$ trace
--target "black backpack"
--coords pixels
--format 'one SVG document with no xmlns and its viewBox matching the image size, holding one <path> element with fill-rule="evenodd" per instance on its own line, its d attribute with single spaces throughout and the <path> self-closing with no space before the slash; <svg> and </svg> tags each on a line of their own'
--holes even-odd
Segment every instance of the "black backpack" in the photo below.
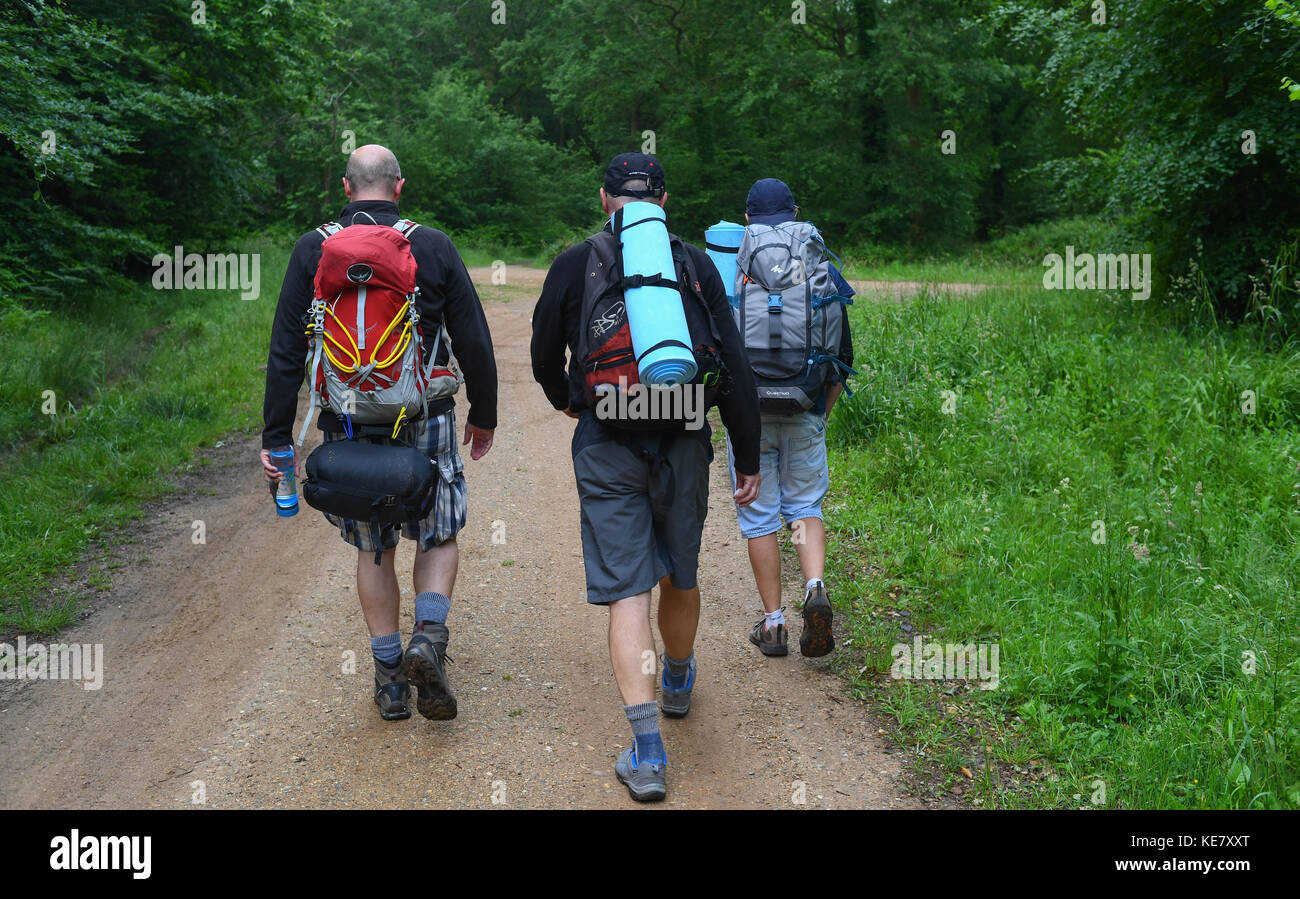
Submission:
<svg viewBox="0 0 1300 899">
<path fill-rule="evenodd" d="M 635 286 L 656 285 L 676 288 L 681 296 L 697 370 L 691 385 L 703 385 L 705 409 L 715 406 L 719 395 L 727 389 L 729 380 L 718 349 L 722 342 L 702 292 L 699 277 L 685 244 L 677 236 L 670 234 L 671 253 L 676 271 L 656 278 L 623 278 L 620 245 L 612 233 L 603 230 L 585 241 L 590 248 L 582 303 L 576 356 L 584 373 L 585 397 L 588 407 L 595 409 L 605 391 L 618 389 L 621 378 L 627 387 L 641 383 L 624 300 L 624 289 Z M 662 429 L 685 424 L 685 420 L 677 421 L 660 418 L 652 421 L 621 419 L 606 422 L 627 429 Z"/>
</svg>

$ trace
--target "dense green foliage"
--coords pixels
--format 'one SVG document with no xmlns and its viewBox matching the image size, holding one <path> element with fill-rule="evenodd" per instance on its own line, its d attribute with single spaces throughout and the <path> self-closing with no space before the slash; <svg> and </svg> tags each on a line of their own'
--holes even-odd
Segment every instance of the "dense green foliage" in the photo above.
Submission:
<svg viewBox="0 0 1300 899">
<path fill-rule="evenodd" d="M 1088 137 L 1090 154 L 1053 163 L 1077 209 L 1098 208 L 1125 227 L 1131 243 L 1149 244 L 1162 287 L 1198 268 L 1210 282 L 1225 313 L 1238 318 L 1269 298 L 1253 287 L 1252 276 L 1262 279 L 1283 246 L 1300 238 L 1300 116 L 1278 87 L 1279 78 L 1300 52 L 1300 32 L 1279 21 L 1260 5 L 1227 0 L 1170 3 L 1165 0 L 1111 0 L 1106 23 L 1098 24 L 1074 8 L 1047 10 L 1030 3 L 1004 3 L 996 16 L 1016 43 L 1041 47 L 1046 56 L 1040 70 L 1043 85 L 1068 108 L 1071 127 Z M 1281 312 L 1294 327 L 1300 320 L 1299 295 L 1291 291 Z"/>
<path fill-rule="evenodd" d="M 266 188 L 281 166 L 272 136 L 296 131 L 298 111 L 310 103 L 313 84 L 323 78 L 323 48 L 336 21 L 320 3 L 241 3 L 197 25 L 187 4 L 141 1 L 44 3 L 26 0 L 0 11 L 0 182 L 7 213 L 24 227 L 6 228 L 0 251 L 0 289 L 21 297 L 34 295 L 53 303 L 101 299 L 100 283 L 113 272 L 142 272 L 153 250 L 186 239 L 229 235 L 268 214 L 280 217 Z"/>
<path fill-rule="evenodd" d="M 1293 271 L 1275 271 L 1300 234 L 1300 117 L 1280 86 L 1300 48 L 1294 5 L 1253 0 L 1058 2 L 1043 0 L 865 0 L 757 5 L 708 0 L 423 3 L 418 0 L 359 0 L 342 7 L 320 0 L 243 0 L 207 5 L 174 0 L 23 0 L 0 13 L 0 184 L 8 207 L 30 227 L 6 233 L 0 253 L 0 290 L 49 303 L 89 292 L 111 272 L 141 273 L 156 247 L 222 238 L 270 222 L 303 228 L 335 213 L 346 150 L 362 142 L 390 144 L 405 164 L 407 209 L 477 244 L 552 248 L 593 226 L 600 165 L 616 152 L 651 144 L 669 171 L 674 227 L 693 238 L 718 217 L 740 218 L 747 188 L 758 176 L 783 176 L 806 212 L 841 246 L 946 251 L 1058 216 L 1099 212 L 1120 226 L 1123 252 L 1154 252 L 1160 293 L 1193 279 L 1230 316 L 1270 317 L 1288 333 L 1300 323 Z"/>
</svg>

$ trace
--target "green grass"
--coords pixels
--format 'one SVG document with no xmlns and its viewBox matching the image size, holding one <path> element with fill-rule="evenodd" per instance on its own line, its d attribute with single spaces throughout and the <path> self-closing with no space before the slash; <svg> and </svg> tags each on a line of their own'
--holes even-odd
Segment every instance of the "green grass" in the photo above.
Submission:
<svg viewBox="0 0 1300 899">
<path fill-rule="evenodd" d="M 525 250 L 507 247 L 491 247 L 485 248 L 469 247 L 456 246 L 467 267 L 489 267 L 499 260 L 509 265 L 535 265 L 540 257 L 539 253 L 531 253 Z"/>
<path fill-rule="evenodd" d="M 844 259 L 846 277 L 856 280 L 911 281 L 939 284 L 956 283 L 967 283 L 1010 286 L 1014 285 L 1029 286 L 1041 283 L 1042 269 L 989 264 L 975 266 L 958 260 L 929 260 L 923 261 L 877 260 L 849 256 Z"/>
<path fill-rule="evenodd" d="M 167 476 L 195 465 L 195 450 L 233 432 L 248 432 L 259 423 L 269 329 L 290 242 L 260 238 L 247 241 L 240 251 L 261 253 L 261 297 L 244 302 L 234 291 L 156 291 L 141 285 L 98 305 L 105 312 L 100 320 L 8 311 L 17 325 L 4 331 L 3 344 L 9 364 L 24 373 L 11 384 L 18 396 L 17 410 L 7 410 L 10 436 L 22 438 L 0 461 L 5 474 L 0 489 L 0 630 L 50 634 L 76 617 L 76 597 L 62 590 L 57 578 L 96 537 L 139 515 L 142 503 L 169 490 Z M 33 414 L 45 389 L 54 389 L 60 398 L 55 415 Z M 112 568 L 103 567 L 88 574 L 88 587 L 108 590 Z M 93 362 L 75 376 L 66 371 L 88 358 Z"/>
<path fill-rule="evenodd" d="M 979 773 L 993 766 L 1045 765 L 1055 773 L 1022 792 L 990 787 L 978 795 L 989 804 L 1081 805 L 1104 783 L 1107 806 L 1175 808 L 1300 807 L 1300 663 L 1297 659 L 1300 570 L 1300 349 L 1261 353 L 1250 331 L 1192 333 L 1168 326 L 1153 303 L 1137 307 L 1124 297 L 1011 288 L 963 298 L 923 294 L 914 304 L 859 303 L 852 310 L 858 367 L 854 396 L 835 408 L 832 432 L 831 560 L 851 647 L 842 664 L 860 696 L 874 696 L 894 717 L 904 744 L 963 734 L 966 748 L 946 762 Z M 943 682 L 894 680 L 888 676 L 902 620 L 941 643 L 990 642 L 1000 646 L 999 689 L 963 691 Z M 1247 389 L 1257 396 L 1254 415 L 1241 410 Z"/>
<path fill-rule="evenodd" d="M 1044 269 L 1042 262 L 1047 253 L 1063 254 L 1067 245 L 1073 245 L 1078 252 L 1105 252 L 1113 250 L 1118 235 L 1110 226 L 1091 218 L 1074 218 L 1024 227 L 982 244 L 936 252 L 919 258 L 914 248 L 884 245 L 846 248 L 841 254 L 847 276 L 852 279 L 960 283 L 1028 287 L 1041 286 Z"/>
</svg>

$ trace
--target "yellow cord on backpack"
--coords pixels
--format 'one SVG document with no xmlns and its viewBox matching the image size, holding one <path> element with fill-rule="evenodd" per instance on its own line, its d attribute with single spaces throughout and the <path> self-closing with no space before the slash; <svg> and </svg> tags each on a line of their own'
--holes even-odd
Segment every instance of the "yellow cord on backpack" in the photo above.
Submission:
<svg viewBox="0 0 1300 899">
<path fill-rule="evenodd" d="M 406 415 L 406 408 L 404 405 L 400 411 L 397 420 L 396 420 L 392 434 L 392 438 L 396 439 L 404 418 Z"/>
<path fill-rule="evenodd" d="M 388 368 L 398 360 L 405 351 L 411 339 L 411 323 L 405 310 L 400 310 L 384 331 L 375 347 L 370 360 L 375 368 Z M 326 354 L 333 365 L 343 372 L 350 373 L 357 371 L 363 363 L 360 351 L 350 331 L 342 323 L 331 309 L 328 314 L 340 323 L 342 332 L 352 346 L 345 345 L 327 331 L 324 335 L 327 342 L 324 348 Z M 373 356 L 388 338 L 398 323 L 402 319 L 406 319 L 400 338 L 393 350 L 384 360 L 377 362 Z M 330 342 L 350 358 L 349 362 L 341 361 L 330 349 Z"/>
<path fill-rule="evenodd" d="M 371 361 L 379 368 L 387 368 L 397 361 L 401 356 L 410 340 L 411 330 L 411 322 L 406 309 L 401 309 L 387 327 L 375 345 L 375 352 L 382 346 L 397 325 L 400 319 L 405 321 L 401 335 L 394 349 L 384 361 L 375 363 L 373 352 Z"/>
<path fill-rule="evenodd" d="M 337 368 L 347 373 L 355 372 L 361 365 L 360 351 L 350 331 L 344 326 L 340 328 L 351 344 L 351 348 L 341 343 L 331 334 L 327 330 L 323 335 L 326 341 L 324 349 L 329 361 Z M 338 347 L 341 352 L 347 353 L 352 361 L 351 365 L 339 360 L 330 349 L 330 342 Z M 341 322 L 331 307 L 327 314 L 342 326 Z"/>
</svg>

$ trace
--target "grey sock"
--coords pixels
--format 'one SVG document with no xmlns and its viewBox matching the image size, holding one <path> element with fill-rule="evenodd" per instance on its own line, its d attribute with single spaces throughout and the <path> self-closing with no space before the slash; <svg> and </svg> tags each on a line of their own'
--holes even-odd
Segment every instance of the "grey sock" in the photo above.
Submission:
<svg viewBox="0 0 1300 899">
<path fill-rule="evenodd" d="M 390 669 L 400 663 L 402 652 L 402 641 L 399 631 L 377 637 L 371 637 L 372 653 L 377 664 Z"/>
<path fill-rule="evenodd" d="M 677 679 L 685 678 L 689 673 L 689 666 L 694 657 L 693 651 L 685 660 L 676 660 L 672 658 L 665 652 L 663 656 L 666 668 L 669 675 Z"/>
<path fill-rule="evenodd" d="M 445 625 L 448 616 L 451 600 L 448 596 L 432 591 L 418 593 L 415 599 L 415 607 L 414 614 L 416 633 L 421 633 L 421 622 L 431 622 Z"/>
<path fill-rule="evenodd" d="M 658 733 L 658 704 L 654 701 L 639 704 L 623 706 L 628 721 L 632 728 L 634 735 L 641 736 Z"/>
<path fill-rule="evenodd" d="M 666 755 L 658 724 L 658 704 L 653 701 L 623 707 L 634 734 L 634 754 L 638 765 L 642 762 L 666 762 Z"/>
</svg>

